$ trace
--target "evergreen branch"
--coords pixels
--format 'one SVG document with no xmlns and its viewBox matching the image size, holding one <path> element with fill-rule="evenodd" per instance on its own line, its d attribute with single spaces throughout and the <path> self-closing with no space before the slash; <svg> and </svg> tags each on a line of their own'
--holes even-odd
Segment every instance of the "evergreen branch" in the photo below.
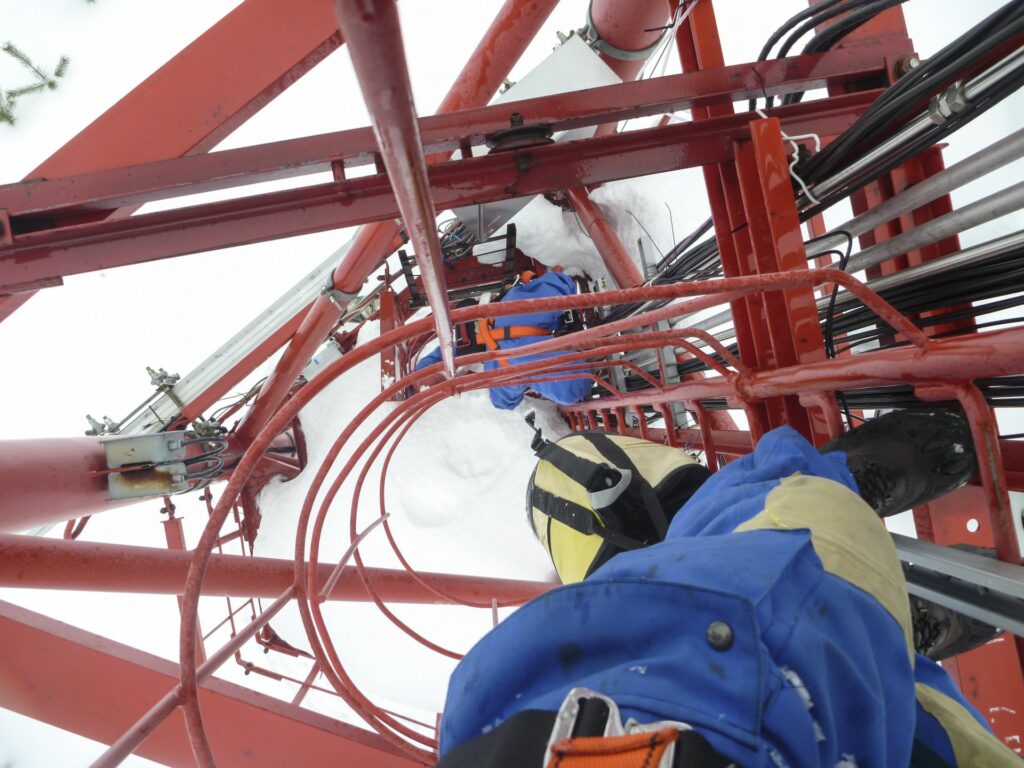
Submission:
<svg viewBox="0 0 1024 768">
<path fill-rule="evenodd" d="M 69 56 L 61 56 L 54 73 L 54 78 L 62 78 L 66 75 L 70 62 Z"/>
<path fill-rule="evenodd" d="M 43 89 L 47 87 L 47 83 L 37 83 L 32 85 L 20 87 L 7 92 L 8 101 L 13 105 L 17 99 L 23 96 L 42 91 Z"/>
<path fill-rule="evenodd" d="M 15 119 L 13 114 L 14 102 L 9 101 L 6 95 L 0 88 L 0 123 L 6 123 L 10 125 L 14 125 Z"/>
<path fill-rule="evenodd" d="M 12 43 L 8 41 L 4 45 L 2 49 L 3 51 L 18 61 L 24 66 L 34 73 L 41 82 L 48 83 L 53 80 L 33 63 L 26 54 L 19 49 Z"/>
</svg>

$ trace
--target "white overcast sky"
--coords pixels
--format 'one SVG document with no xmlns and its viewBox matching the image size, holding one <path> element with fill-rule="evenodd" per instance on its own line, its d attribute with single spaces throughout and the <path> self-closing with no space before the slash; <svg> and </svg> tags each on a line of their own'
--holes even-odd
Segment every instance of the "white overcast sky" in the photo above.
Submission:
<svg viewBox="0 0 1024 768">
<path fill-rule="evenodd" d="M 334 232 L 67 278 L 65 286 L 42 292 L 0 326 L 2 439 L 79 435 L 87 426 L 83 415 L 121 417 L 149 394 L 146 365 L 185 374 L 295 281 L 347 239 L 350 233 Z M 11 40 L 43 66 L 51 69 L 62 54 L 71 56 L 71 69 L 56 92 L 26 98 L 20 105 L 18 126 L 0 126 L 0 183 L 16 182 L 235 5 L 238 0 L 179 0 L 171 4 L 144 0 L 0 0 L 0 43 Z M 431 114 L 500 4 L 495 0 L 405 0 L 399 5 L 418 111 Z M 221 145 L 221 149 L 354 127 L 368 123 L 345 49 L 334 54 Z M 64 593 L 20 593 L 0 589 L 0 597 L 162 655 L 176 656 L 177 632 L 174 601 L 121 597 L 84 600 Z M 84 763 L 99 753 L 100 746 L 0 711 L 0 768 Z M 752 60 L 768 32 L 805 5 L 803 0 L 716 0 L 728 64 Z M 920 54 L 928 55 L 1001 4 L 995 0 L 911 0 L 905 6 L 910 29 Z M 109 513 L 89 524 L 89 539 L 162 546 L 157 502 L 139 511 Z M 946 162 L 952 162 L 1020 126 L 1021 94 L 951 139 Z M 511 76 L 514 81 L 542 60 L 556 43 L 554 30 L 568 31 L 585 23 L 586 0 L 564 0 Z M 1021 163 L 955 194 L 960 205 L 1020 178 Z M 699 193 L 668 200 L 679 219 L 703 219 L 707 204 Z M 1024 226 L 1019 214 L 1011 221 L 994 222 L 962 238 L 969 245 Z M 0 55 L 0 87 L 11 88 L 24 83 L 24 73 L 6 57 Z M 190 534 L 194 536 L 200 512 L 195 499 L 184 499 Z M 155 605 L 164 617 L 140 624 L 133 616 L 151 616 Z M 673 53 L 668 72 L 679 70 Z"/>
</svg>

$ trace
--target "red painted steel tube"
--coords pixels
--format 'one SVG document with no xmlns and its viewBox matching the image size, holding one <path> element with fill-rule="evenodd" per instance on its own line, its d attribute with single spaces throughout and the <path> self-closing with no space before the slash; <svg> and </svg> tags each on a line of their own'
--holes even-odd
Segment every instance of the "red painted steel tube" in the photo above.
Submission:
<svg viewBox="0 0 1024 768">
<path fill-rule="evenodd" d="M 67 520 L 132 503 L 136 500 L 109 502 L 106 476 L 94 473 L 107 470 L 106 454 L 98 438 L 78 437 L 0 441 L 0 532 L 12 533 Z"/>
<path fill-rule="evenodd" d="M 621 288 L 631 288 L 643 284 L 644 277 L 599 206 L 591 200 L 585 187 L 575 187 L 565 190 L 569 201 L 602 258 L 617 286 Z"/>
<path fill-rule="evenodd" d="M 181 196 L 332 170 L 332 162 L 348 168 L 373 164 L 375 147 L 371 128 L 367 127 L 143 164 L 111 169 L 0 186 L 0 209 L 6 209 L 14 220 L 39 216 L 57 219 L 98 209 L 136 205 Z M 545 125 L 559 131 L 760 96 L 763 89 L 752 64 L 742 64 L 716 69 L 608 86 L 502 104 L 422 117 L 419 122 L 425 153 L 449 152 L 465 141 L 480 147 L 491 133 L 507 129 L 512 112 L 519 112 L 525 126 Z M 755 69 L 764 81 L 764 91 L 774 96 L 796 91 L 840 85 L 858 79 L 878 79 L 884 70 L 873 50 L 870 56 L 858 48 L 759 62 Z M 910 52 L 893 44 L 884 51 L 892 57 Z"/>
<path fill-rule="evenodd" d="M 0 586 L 30 589 L 54 589 L 175 595 L 182 593 L 192 552 L 8 534 L 0 534 Z M 546 583 L 419 572 L 419 577 L 429 586 L 419 583 L 403 570 L 368 568 L 368 576 L 377 592 L 388 602 L 446 604 L 449 593 L 458 602 L 475 602 L 489 605 L 493 597 L 504 603 L 524 602 L 556 585 Z M 214 554 L 211 559 L 208 573 L 203 583 L 203 595 L 211 596 L 273 598 L 289 587 L 294 579 L 293 561 L 272 558 Z M 360 602 L 370 599 L 353 566 L 344 571 L 328 598 L 333 601 Z M 332 566 L 324 565 L 317 571 L 321 584 L 331 574 Z"/>
<path fill-rule="evenodd" d="M 0 707 L 104 743 L 113 743 L 144 711 L 177 685 L 178 667 L 173 662 L 7 603 L 0 603 L 0 649 L 9 661 L 0 677 Z M 362 729 L 215 678 L 204 683 L 200 695 L 205 711 L 209 713 L 211 734 L 224 766 L 262 765 L 334 768 L 343 764 L 365 768 L 413 768 L 418 764 L 398 754 L 381 737 Z M 192 754 L 180 717 L 166 718 L 138 747 L 137 754 L 165 765 L 190 766 Z"/>
<path fill-rule="evenodd" d="M 557 0 L 506 0 L 478 47 L 488 55 L 471 57 L 457 78 L 442 106 L 453 110 L 486 103 L 516 62 L 556 4 Z M 310 334 L 293 339 L 285 353 L 289 358 L 288 365 L 278 363 L 264 387 L 273 391 L 250 409 L 239 430 L 239 435 L 250 441 L 283 401 L 301 369 L 316 350 L 337 316 L 333 308 L 321 302 L 319 308 L 310 310 L 310 314 L 304 322 Z M 382 221 L 357 233 L 356 240 L 334 273 L 332 287 L 346 294 L 355 294 L 368 276 L 389 253 L 399 246 L 397 225 L 392 221 Z M 400 36 L 386 45 L 385 51 L 395 42 L 400 46 Z M 507 34 L 513 24 L 517 29 L 516 34 Z M 395 218 L 396 211 L 379 219 Z M 336 197 L 331 207 L 340 208 L 338 201 Z"/>
<path fill-rule="evenodd" d="M 15 292 L 49 278 L 260 241 L 339 228 L 394 217 L 399 213 L 386 178 L 374 176 L 124 218 L 20 235 L 14 246 L 0 247 L 0 292 Z M 749 133 L 745 115 L 698 123 L 687 123 L 562 144 L 554 144 L 447 163 L 431 170 L 433 199 L 439 209 L 529 195 L 575 186 L 599 183 L 731 159 L 730 141 Z M 782 107 L 772 112 L 790 133 L 813 129 L 836 132 L 846 129 L 873 100 L 871 92 Z M 360 258 L 352 249 L 342 266 Z"/>
<path fill-rule="evenodd" d="M 558 0 L 506 0 L 485 34 L 469 58 L 466 67 L 437 108 L 438 113 L 456 112 L 485 104 L 491 99 L 522 54 L 534 39 L 547 19 L 558 4 Z"/>
<path fill-rule="evenodd" d="M 736 167 L 753 253 L 748 262 L 756 273 L 807 270 L 807 261 L 781 129 L 778 121 L 761 119 L 751 122 L 751 141 L 737 149 Z M 783 367 L 825 359 L 824 342 L 814 296 L 810 287 L 781 292 L 766 292 L 762 298 L 768 330 L 774 366 Z M 807 408 L 796 398 L 790 397 L 782 401 L 787 423 L 815 444 L 822 444 L 829 439 L 825 414 Z"/>
<path fill-rule="evenodd" d="M 433 312 L 437 336 L 447 375 L 454 375 L 454 336 L 449 310 L 443 258 L 436 229 L 436 214 L 427 177 L 427 168 L 420 136 L 395 0 L 383 0 L 370 4 L 356 0 L 335 0 L 335 8 L 342 34 L 349 38 L 351 58 L 370 117 L 376 141 L 404 222 L 406 232 L 412 244 L 424 289 Z"/>
<path fill-rule="evenodd" d="M 598 44 L 602 59 L 623 81 L 631 81 L 637 76 L 647 57 L 637 58 L 629 57 L 629 53 L 645 51 L 659 41 L 661 31 L 646 31 L 665 27 L 668 17 L 665 5 L 652 1 L 637 3 L 632 0 L 591 0 L 589 11 L 590 21 L 604 45 Z"/>
</svg>

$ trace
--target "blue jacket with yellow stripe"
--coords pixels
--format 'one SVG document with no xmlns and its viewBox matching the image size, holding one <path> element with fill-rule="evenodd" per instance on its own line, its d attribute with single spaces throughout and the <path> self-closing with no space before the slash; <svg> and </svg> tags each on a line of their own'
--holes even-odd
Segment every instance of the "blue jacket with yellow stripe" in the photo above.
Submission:
<svg viewBox="0 0 1024 768">
<path fill-rule="evenodd" d="M 1020 765 L 1018 758 L 994 738 L 939 665 L 913 652 L 907 592 L 895 549 L 881 521 L 859 496 L 842 454 L 821 455 L 791 429 L 783 428 L 765 435 L 754 452 L 712 476 L 673 519 L 665 542 L 617 556 L 581 583 L 557 589 L 529 603 L 503 622 L 473 648 L 452 675 L 441 731 L 441 754 L 499 725 L 513 713 L 528 709 L 557 710 L 569 689 L 582 685 L 614 698 L 625 718 L 641 721 L 674 720 L 690 723 L 724 756 L 743 766 L 861 766 L 907 766 L 927 752 L 958 766 Z M 707 628 L 723 621 L 731 630 L 732 644 L 712 643 Z"/>
</svg>

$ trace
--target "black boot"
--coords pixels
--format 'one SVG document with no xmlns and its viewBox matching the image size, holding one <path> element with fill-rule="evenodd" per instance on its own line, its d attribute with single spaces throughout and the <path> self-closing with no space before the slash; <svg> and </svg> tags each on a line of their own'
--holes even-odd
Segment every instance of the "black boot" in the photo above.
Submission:
<svg viewBox="0 0 1024 768">
<path fill-rule="evenodd" d="M 910 602 L 915 648 L 918 652 L 936 661 L 940 661 L 984 645 L 1000 634 L 1002 630 L 980 621 L 925 599 L 910 595 Z"/>
<path fill-rule="evenodd" d="M 861 497 L 883 518 L 937 498 L 967 483 L 976 471 L 976 460 L 968 422 L 959 414 L 936 412 L 912 412 L 900 411 L 890 413 L 869 421 L 819 448 L 822 454 L 838 451 L 846 452 L 847 465 L 856 479 Z"/>
</svg>

